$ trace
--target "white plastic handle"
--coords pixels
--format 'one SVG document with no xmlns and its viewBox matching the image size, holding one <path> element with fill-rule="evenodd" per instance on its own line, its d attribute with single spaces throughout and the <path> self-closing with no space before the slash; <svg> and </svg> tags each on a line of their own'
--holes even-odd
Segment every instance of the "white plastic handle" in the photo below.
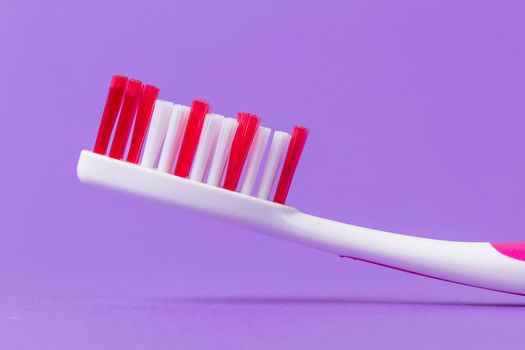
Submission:
<svg viewBox="0 0 525 350">
<path fill-rule="evenodd" d="M 525 243 L 496 244 L 476 242 L 457 242 L 423 238 L 385 232 L 342 223 L 302 213 L 295 208 L 183 178 L 123 161 L 117 160 L 87 151 L 82 151 L 77 169 L 80 180 L 168 202 L 260 229 L 263 233 L 326 251 L 344 257 L 349 257 L 425 276 L 472 286 L 515 294 L 525 295 Z"/>
</svg>

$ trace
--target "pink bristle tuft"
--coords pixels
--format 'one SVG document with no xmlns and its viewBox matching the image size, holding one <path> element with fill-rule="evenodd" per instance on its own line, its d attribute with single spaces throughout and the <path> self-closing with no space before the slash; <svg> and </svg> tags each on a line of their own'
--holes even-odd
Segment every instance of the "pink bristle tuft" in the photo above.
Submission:
<svg viewBox="0 0 525 350">
<path fill-rule="evenodd" d="M 145 136 L 152 116 L 154 104 L 158 97 L 159 93 L 159 88 L 149 84 L 144 87 L 138 108 L 132 137 L 127 157 L 127 161 L 133 163 L 138 163 L 144 142 Z"/>
<path fill-rule="evenodd" d="M 128 81 L 124 95 L 124 99 L 117 126 L 110 151 L 109 156 L 116 159 L 121 159 L 123 158 L 133 121 L 135 117 L 143 86 L 142 81 L 132 79 Z"/>
<path fill-rule="evenodd" d="M 181 177 L 188 177 L 195 154 L 205 118 L 206 114 L 210 111 L 211 107 L 208 102 L 201 100 L 193 100 L 186 128 L 174 174 Z"/>
<path fill-rule="evenodd" d="M 293 131 L 281 174 L 274 197 L 274 202 L 284 204 L 286 200 L 291 184 L 295 172 L 303 149 L 309 133 L 309 129 L 299 126 L 295 126 Z"/>
<path fill-rule="evenodd" d="M 119 111 L 121 107 L 124 93 L 128 79 L 127 77 L 118 75 L 113 75 L 108 92 L 105 105 L 93 151 L 96 153 L 104 155 L 106 154 L 110 139 Z"/>
<path fill-rule="evenodd" d="M 236 191 L 241 175 L 243 167 L 245 162 L 251 145 L 255 136 L 258 127 L 260 123 L 260 118 L 250 113 L 244 112 L 240 112 L 238 115 L 238 126 L 233 140 L 226 174 L 223 187 L 229 190 Z"/>
</svg>

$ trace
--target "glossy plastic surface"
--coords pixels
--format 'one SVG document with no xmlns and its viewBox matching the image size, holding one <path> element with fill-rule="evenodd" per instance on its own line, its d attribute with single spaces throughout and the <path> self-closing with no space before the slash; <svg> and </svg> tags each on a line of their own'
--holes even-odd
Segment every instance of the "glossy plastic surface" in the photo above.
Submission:
<svg viewBox="0 0 525 350">
<path fill-rule="evenodd" d="M 77 169 L 78 177 L 84 182 L 91 183 L 161 200 L 210 215 L 248 226 L 269 235 L 326 251 L 337 255 L 350 257 L 429 277 L 502 292 L 525 295 L 525 262 L 501 253 L 489 243 L 479 242 L 458 242 L 430 239 L 392 233 L 351 225 L 302 213 L 295 208 L 186 179 L 86 151 L 82 151 Z"/>
</svg>

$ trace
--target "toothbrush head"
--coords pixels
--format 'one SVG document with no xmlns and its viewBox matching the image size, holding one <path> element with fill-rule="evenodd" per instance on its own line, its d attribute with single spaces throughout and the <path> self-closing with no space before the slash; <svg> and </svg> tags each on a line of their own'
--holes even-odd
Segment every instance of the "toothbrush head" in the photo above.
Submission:
<svg viewBox="0 0 525 350">
<path fill-rule="evenodd" d="M 307 128 L 295 126 L 291 135 L 282 131 L 275 131 L 271 138 L 272 130 L 261 125 L 261 119 L 254 114 L 247 112 L 239 112 L 236 119 L 212 113 L 210 104 L 203 100 L 197 99 L 188 107 L 158 99 L 159 89 L 155 86 L 115 74 L 111 81 L 93 152 L 103 156 L 108 156 L 118 161 L 131 164 L 175 177 L 187 179 L 227 192 L 231 191 L 281 204 L 285 203 L 294 175 L 309 132 Z"/>
</svg>

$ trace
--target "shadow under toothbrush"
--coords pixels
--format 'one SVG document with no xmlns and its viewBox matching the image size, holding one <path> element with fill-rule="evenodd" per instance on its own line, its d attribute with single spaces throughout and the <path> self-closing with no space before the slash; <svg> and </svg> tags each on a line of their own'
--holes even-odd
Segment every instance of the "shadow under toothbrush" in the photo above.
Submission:
<svg viewBox="0 0 525 350">
<path fill-rule="evenodd" d="M 175 305 L 179 304 L 210 305 L 254 305 L 295 305 L 299 304 L 310 305 L 359 305 L 387 305 L 410 306 L 435 306 L 454 307 L 458 306 L 475 307 L 525 307 L 525 303 L 485 302 L 440 301 L 412 300 L 384 299 L 348 298 L 340 297 L 310 297 L 306 296 L 298 297 L 276 296 L 242 296 L 238 297 L 228 296 L 222 297 L 187 297 L 157 298 L 149 301 L 161 304 L 170 304 Z"/>
</svg>

